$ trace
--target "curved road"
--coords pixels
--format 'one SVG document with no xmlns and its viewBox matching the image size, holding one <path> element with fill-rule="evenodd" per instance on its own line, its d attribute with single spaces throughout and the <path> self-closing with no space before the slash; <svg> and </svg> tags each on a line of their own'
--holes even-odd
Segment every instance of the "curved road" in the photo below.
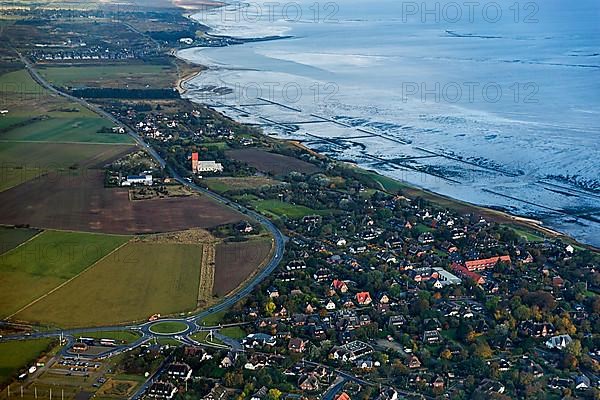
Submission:
<svg viewBox="0 0 600 400">
<path fill-rule="evenodd" d="M 281 232 L 269 219 L 258 213 L 183 178 L 172 168 L 168 165 L 158 152 L 145 142 L 136 132 L 107 112 L 83 99 L 72 96 L 57 89 L 49 83 L 36 71 L 28 60 L 15 50 L 29 73 L 36 82 L 54 94 L 64 97 L 81 105 L 112 121 L 115 125 L 124 126 L 128 134 L 158 162 L 176 180 L 183 185 L 243 214 L 252 218 L 261 224 L 273 237 L 274 250 L 272 256 L 267 265 L 251 278 L 244 287 L 221 300 L 221 302 L 207 309 L 194 313 L 186 318 L 167 318 L 152 322 L 145 322 L 135 325 L 123 325 L 50 331 L 0 337 L 0 342 L 14 340 L 20 340 L 63 336 L 67 338 L 67 345 L 63 350 L 64 355 L 72 343 L 75 336 L 83 336 L 87 332 L 112 331 L 131 331 L 138 332 L 142 335 L 140 339 L 128 345 L 116 347 L 102 354 L 102 358 L 132 349 L 154 338 L 172 337 L 184 343 L 193 344 L 198 343 L 188 337 L 197 331 L 216 329 L 221 327 L 206 327 L 198 325 L 200 321 L 211 315 L 226 310 L 248 295 L 274 271 L 281 261 L 283 257 L 286 238 Z M 187 329 L 184 333 L 170 334 L 155 334 L 149 329 L 153 323 L 165 321 L 181 322 L 187 325 Z"/>
</svg>

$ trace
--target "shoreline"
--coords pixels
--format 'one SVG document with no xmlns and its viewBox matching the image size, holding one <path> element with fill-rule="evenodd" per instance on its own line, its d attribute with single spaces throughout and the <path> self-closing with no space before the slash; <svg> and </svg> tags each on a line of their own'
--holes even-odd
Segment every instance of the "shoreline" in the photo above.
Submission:
<svg viewBox="0 0 600 400">
<path fill-rule="evenodd" d="M 357 164 L 336 160 L 338 162 L 360 170 L 367 173 L 373 173 L 394 181 L 401 185 L 413 194 L 406 197 L 412 198 L 421 197 L 431 202 L 443 207 L 446 202 L 453 204 L 455 209 L 467 208 L 493 220 L 498 223 L 508 225 L 512 224 L 538 232 L 551 238 L 559 238 L 579 246 L 595 252 L 600 252 L 600 248 L 596 247 L 592 245 L 580 242 L 576 239 L 550 227 L 544 225 L 543 221 L 529 217 L 517 215 L 464 201 L 431 191 L 425 188 L 419 187 L 407 182 L 383 175 L 377 171 L 369 170 Z M 193 79 L 207 69 L 205 66 L 191 63 L 178 55 L 177 51 L 173 54 L 178 60 L 201 68 L 201 70 L 187 75 L 178 79 L 178 85 L 182 90 L 182 95 L 187 92 L 185 85 L 189 80 Z M 313 155 L 324 159 L 326 156 L 314 150 L 309 148 L 297 140 L 288 140 L 275 138 L 260 133 L 271 140 L 275 140 L 287 143 L 299 148 Z M 213 111 L 219 114 L 223 117 L 231 120 L 237 124 L 242 124 L 236 121 L 214 109 L 210 108 Z M 197 103 L 190 99 L 184 99 L 198 105 L 203 106 L 203 104 Z M 447 207 L 452 208 L 452 204 Z"/>
<path fill-rule="evenodd" d="M 409 198 L 421 197 L 439 206 L 458 209 L 465 209 L 479 214 L 501 224 L 515 225 L 538 232 L 551 238 L 560 238 L 570 243 L 589 250 L 600 253 L 600 247 L 578 241 L 576 238 L 545 225 L 544 221 L 527 216 L 514 214 L 508 212 L 461 200 L 420 187 L 408 182 L 384 175 L 377 171 L 367 169 L 357 164 L 341 160 L 335 161 L 361 170 L 366 173 L 373 173 L 391 180 L 404 187 L 402 190 L 410 192 Z M 179 78 L 177 82 L 177 89 L 182 97 L 187 91 L 185 84 L 200 75 L 204 71 L 209 68 L 204 65 L 195 63 L 179 56 L 179 51 L 188 49 L 178 49 L 171 54 L 179 61 L 200 68 L 200 70 Z M 324 158 L 328 157 L 304 145 L 301 141 L 290 139 L 282 139 L 269 136 L 261 133 L 265 137 L 295 146 L 317 157 Z M 209 109 L 230 120 L 237 124 L 244 124 L 208 106 Z M 191 103 L 206 107 L 203 103 L 195 103 L 192 99 L 187 98 Z M 189 14 L 185 16 L 197 23 Z"/>
</svg>

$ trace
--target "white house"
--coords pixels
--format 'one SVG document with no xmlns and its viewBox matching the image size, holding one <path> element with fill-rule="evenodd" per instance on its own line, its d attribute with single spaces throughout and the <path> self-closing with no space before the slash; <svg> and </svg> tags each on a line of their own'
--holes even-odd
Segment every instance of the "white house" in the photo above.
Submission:
<svg viewBox="0 0 600 400">
<path fill-rule="evenodd" d="M 551 337 L 550 339 L 545 342 L 546 346 L 551 349 L 563 350 L 564 349 L 573 341 L 570 335 L 566 334 L 562 335 L 559 335 Z"/>
<path fill-rule="evenodd" d="M 336 305 L 334 301 L 330 299 L 326 304 L 325 307 L 326 310 L 331 311 L 336 309 Z"/>
<path fill-rule="evenodd" d="M 198 161 L 196 173 L 209 172 L 221 172 L 223 171 L 223 167 L 221 163 L 218 163 L 214 161 Z"/>
<path fill-rule="evenodd" d="M 137 175 L 127 176 L 125 180 L 121 182 L 121 186 L 143 185 L 147 186 L 151 186 L 153 183 L 153 179 L 152 175 L 145 174 L 147 175 Z"/>
</svg>

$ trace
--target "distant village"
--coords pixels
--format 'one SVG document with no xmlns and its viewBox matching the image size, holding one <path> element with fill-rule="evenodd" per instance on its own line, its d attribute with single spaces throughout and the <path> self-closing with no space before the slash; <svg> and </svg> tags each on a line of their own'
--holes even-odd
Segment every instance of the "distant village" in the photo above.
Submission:
<svg viewBox="0 0 600 400">
<path fill-rule="evenodd" d="M 157 398 L 181 398 L 191 392 L 203 399 L 295 399 L 506 398 L 526 398 L 562 396 L 593 398 L 600 391 L 600 301 L 596 293 L 600 287 L 597 254 L 526 227 L 497 222 L 493 212 L 481 216 L 475 209 L 460 212 L 439 206 L 423 198 L 403 195 L 403 189 L 385 190 L 370 175 L 341 163 L 300 150 L 273 146 L 258 135 L 242 133 L 196 109 L 138 111 L 131 107 L 114 113 L 157 147 L 185 177 L 203 186 L 206 177 L 244 177 L 266 175 L 280 184 L 226 192 L 225 195 L 251 208 L 262 202 L 276 202 L 283 208 L 308 210 L 300 216 L 282 216 L 273 220 L 288 237 L 284 263 L 262 287 L 225 315 L 222 323 L 239 325 L 235 338 L 216 332 L 209 339 L 178 349 L 179 359 L 193 371 L 187 381 L 164 372 L 148 393 Z M 305 171 L 272 172 L 235 161 L 221 148 L 265 151 L 266 156 L 275 152 L 313 166 Z"/>
<path fill-rule="evenodd" d="M 285 262 L 268 283 L 225 317 L 224 323 L 240 324 L 246 336 L 227 340 L 229 350 L 184 347 L 184 353 L 203 354 L 200 362 L 197 357 L 181 357 L 192 369 L 192 383 L 219 376 L 219 381 L 202 399 L 238 398 L 240 389 L 249 399 L 333 399 L 465 398 L 524 398 L 537 393 L 565 393 L 587 399 L 600 388 L 600 351 L 596 334 L 600 301 L 589 292 L 599 284 L 597 258 L 571 244 L 549 238 L 527 240 L 513 229 L 472 213 L 463 215 L 421 200 L 378 192 L 345 169 L 313 159 L 328 175 L 289 174 L 286 188 L 246 190 L 253 196 L 282 199 L 285 203 L 310 205 L 314 209 L 338 210 L 279 221 L 289 236 Z M 166 379 L 154 389 L 175 392 L 183 387 L 181 379 Z M 344 176 L 346 186 L 333 189 L 326 183 L 333 176 Z M 191 155 L 192 168 L 197 171 L 196 154 Z M 322 185 L 313 184 L 317 178 L 326 181 Z"/>
</svg>

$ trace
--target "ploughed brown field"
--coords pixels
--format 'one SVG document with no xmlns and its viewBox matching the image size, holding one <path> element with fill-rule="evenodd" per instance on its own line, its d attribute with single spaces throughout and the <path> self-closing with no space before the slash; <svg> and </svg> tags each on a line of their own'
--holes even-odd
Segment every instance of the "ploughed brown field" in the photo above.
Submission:
<svg viewBox="0 0 600 400">
<path fill-rule="evenodd" d="M 13 225 L 30 225 L 31 227 L 119 234 L 129 234 L 176 231 L 192 228 L 209 228 L 217 225 L 236 222 L 242 220 L 242 215 L 203 196 L 194 195 L 185 197 L 130 201 L 127 188 L 105 188 L 103 183 L 104 175 L 101 170 L 86 170 L 77 176 L 65 176 L 49 175 L 34 179 L 0 193 L 0 224 Z"/>
<path fill-rule="evenodd" d="M 234 290 L 254 273 L 266 260 L 272 248 L 272 240 L 263 238 L 242 242 L 219 243 L 216 247 L 215 273 L 213 293 L 218 296 L 223 296 Z"/>
<path fill-rule="evenodd" d="M 296 158 L 279 154 L 268 152 L 269 151 L 253 148 L 247 149 L 239 149 L 226 151 L 226 156 L 233 159 L 247 164 L 261 171 L 277 175 L 286 175 L 293 171 L 308 174 L 318 172 L 319 168 L 312 164 Z"/>
</svg>

